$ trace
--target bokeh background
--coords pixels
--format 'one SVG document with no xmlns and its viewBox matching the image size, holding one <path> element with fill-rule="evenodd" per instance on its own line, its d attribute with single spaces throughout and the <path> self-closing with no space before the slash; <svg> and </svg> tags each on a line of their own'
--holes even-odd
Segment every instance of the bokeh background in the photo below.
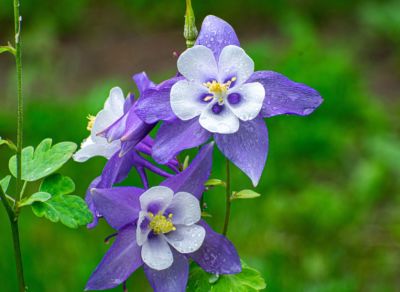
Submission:
<svg viewBox="0 0 400 292">
<path fill-rule="evenodd" d="M 305 83 L 319 90 L 326 102 L 310 117 L 280 116 L 267 120 L 270 137 L 269 158 L 260 184 L 256 190 L 263 196 L 254 200 L 234 202 L 229 236 L 247 263 L 261 271 L 267 282 L 267 291 L 400 291 L 400 2 L 395 0 L 356 0 L 352 1 L 282 0 L 271 1 L 249 0 L 193 0 L 198 27 L 206 14 L 221 16 L 235 27 L 243 46 L 255 61 L 257 68 L 278 71 L 299 82 Z M 79 143 L 87 136 L 86 115 L 98 113 L 112 86 L 121 86 L 125 92 L 136 90 L 131 79 L 132 74 L 145 70 L 153 80 L 159 82 L 175 73 L 176 59 L 172 53 L 184 50 L 182 34 L 184 1 L 114 0 L 58 0 L 22 1 L 25 111 L 25 144 L 35 144 L 50 136 L 57 142 L 67 140 Z M 104 222 L 95 230 L 74 230 L 35 217 L 26 209 L 21 218 L 22 247 L 29 292 L 82 291 L 89 276 L 109 247 L 102 240 L 113 231 Z M 14 138 L 16 105 L 15 74 L 12 57 L 2 54 L 0 58 L 0 136 Z M 15 291 L 15 270 L 8 223 L 4 211 L 0 210 L 0 291 Z M 60 171 L 76 181 L 76 193 L 83 196 L 90 181 L 99 174 L 105 162 L 103 158 L 95 158 L 84 164 L 70 162 Z M 204 194 L 212 217 L 209 221 L 218 231 L 222 228 L 224 208 L 223 189 L 215 189 Z M 12 1 L 0 1 L 0 35 L 1 45 L 13 39 Z M 151 291 L 142 272 L 138 271 L 128 282 L 129 291 Z M 236 167 L 233 172 L 234 189 L 251 188 L 250 182 Z M 0 151 L 0 177 L 7 175 L 7 161 L 11 153 L 4 146 Z M 223 178 L 223 160 L 216 150 L 212 177 Z M 133 174 L 129 183 L 139 184 L 137 177 Z M 152 177 L 154 184 L 160 179 Z"/>
</svg>

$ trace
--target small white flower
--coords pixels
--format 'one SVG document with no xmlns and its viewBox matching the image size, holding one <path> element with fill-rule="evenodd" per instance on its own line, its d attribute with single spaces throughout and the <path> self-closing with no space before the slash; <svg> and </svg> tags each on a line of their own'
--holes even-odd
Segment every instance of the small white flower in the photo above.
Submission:
<svg viewBox="0 0 400 292">
<path fill-rule="evenodd" d="M 178 82 L 172 87 L 170 100 L 172 109 L 176 116 L 182 120 L 189 120 L 198 116 L 201 126 L 212 133 L 228 134 L 238 132 L 240 121 L 248 121 L 254 119 L 260 113 L 265 95 L 265 88 L 259 82 L 246 83 L 254 71 L 254 63 L 242 48 L 231 45 L 224 47 L 217 62 L 211 50 L 207 47 L 198 45 L 187 50 L 179 57 L 177 65 L 179 71 L 186 79 Z"/>
<path fill-rule="evenodd" d="M 142 247 L 141 253 L 142 259 L 146 265 L 153 269 L 158 270 L 166 269 L 172 265 L 173 261 L 173 256 L 170 245 L 177 251 L 184 254 L 194 252 L 200 248 L 205 238 L 205 229 L 201 226 L 196 224 L 201 218 L 201 212 L 199 202 L 192 194 L 185 192 L 179 192 L 174 195 L 173 191 L 167 187 L 162 186 L 158 186 L 150 189 L 141 195 L 140 200 L 141 209 L 137 225 L 136 239 L 138 245 Z"/>
<path fill-rule="evenodd" d="M 73 159 L 78 162 L 83 162 L 95 156 L 102 156 L 108 159 L 117 151 L 121 148 L 121 142 L 118 140 L 109 143 L 106 138 L 96 135 L 110 126 L 124 114 L 124 104 L 125 100 L 122 89 L 118 87 L 111 88 L 110 94 L 105 103 L 104 107 L 95 117 L 91 116 L 88 117 L 89 121 L 87 129 L 91 132 L 89 137 L 82 142 L 81 149 L 74 154 Z"/>
</svg>

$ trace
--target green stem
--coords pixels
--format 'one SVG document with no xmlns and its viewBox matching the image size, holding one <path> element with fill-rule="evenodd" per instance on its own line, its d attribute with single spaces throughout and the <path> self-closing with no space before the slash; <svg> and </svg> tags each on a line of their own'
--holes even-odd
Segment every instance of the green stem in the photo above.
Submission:
<svg viewBox="0 0 400 292">
<path fill-rule="evenodd" d="M 224 225 L 222 234 L 226 236 L 228 229 L 229 222 L 230 218 L 231 208 L 231 182 L 230 167 L 230 163 L 228 159 L 226 157 L 226 207 Z"/>
<path fill-rule="evenodd" d="M 19 200 L 21 200 L 23 198 L 27 184 L 29 182 L 25 181 L 24 180 L 20 193 Z"/>
<path fill-rule="evenodd" d="M 21 156 L 23 140 L 23 108 L 22 85 L 22 63 L 21 40 L 21 25 L 22 19 L 20 15 L 20 5 L 19 0 L 14 0 L 14 17 L 15 39 L 15 48 L 16 52 L 15 57 L 16 64 L 17 82 L 17 151 L 16 155 L 17 157 L 17 185 L 16 183 L 17 190 L 16 194 L 19 194 L 21 190 L 22 186 L 22 161 Z"/>
<path fill-rule="evenodd" d="M 1 200 L 6 211 L 10 222 L 13 240 L 13 244 L 15 259 L 19 289 L 20 292 L 25 292 L 26 288 L 25 283 L 23 271 L 22 258 L 20 244 L 19 235 L 18 218 L 15 211 L 10 206 L 6 199 L 7 195 L 1 189 L 0 196 Z"/>
<path fill-rule="evenodd" d="M 26 290 L 25 282 L 24 277 L 22 259 L 21 250 L 20 246 L 19 233 L 18 220 L 16 216 L 13 221 L 10 218 L 13 239 L 13 243 L 15 258 L 19 287 L 19 291 L 21 292 L 25 292 Z"/>
<path fill-rule="evenodd" d="M 16 150 L 17 162 L 16 197 L 16 206 L 18 206 L 18 195 L 23 191 L 22 178 L 22 159 L 21 157 L 23 141 L 23 107 L 22 84 L 22 62 L 21 39 L 21 28 L 22 18 L 20 14 L 20 4 L 19 0 L 14 0 L 14 18 L 15 40 L 15 56 L 17 80 L 17 152 Z M 13 241 L 18 282 L 19 284 L 19 292 L 25 292 L 26 290 L 23 269 L 21 252 L 19 235 L 18 218 L 19 210 L 14 210 L 11 215 L 8 211 L 12 231 Z"/>
</svg>

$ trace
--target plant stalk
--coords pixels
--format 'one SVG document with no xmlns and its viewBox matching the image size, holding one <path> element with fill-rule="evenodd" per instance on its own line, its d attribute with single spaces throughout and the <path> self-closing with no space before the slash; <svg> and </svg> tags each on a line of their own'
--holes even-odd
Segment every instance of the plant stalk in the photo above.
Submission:
<svg viewBox="0 0 400 292">
<path fill-rule="evenodd" d="M 17 84 L 17 148 L 16 154 L 17 158 L 17 182 L 16 184 L 17 190 L 16 194 L 19 194 L 22 188 L 22 161 L 21 156 L 23 140 L 23 107 L 22 84 L 22 62 L 21 39 L 21 25 L 22 19 L 20 15 L 20 4 L 19 0 L 14 0 L 14 17 L 15 39 L 15 60 L 16 64 Z"/>
<path fill-rule="evenodd" d="M 20 292 L 25 292 L 26 289 L 23 270 L 22 259 L 20 244 L 19 235 L 18 218 L 17 214 L 11 207 L 7 200 L 6 195 L 1 188 L 0 197 L 8 216 L 10 222 L 12 234 L 15 259 L 19 289 Z"/>
<path fill-rule="evenodd" d="M 227 234 L 230 217 L 231 209 L 231 181 L 230 166 L 230 162 L 228 158 L 226 158 L 226 207 L 224 224 L 223 231 L 223 235 L 226 236 Z"/>
<path fill-rule="evenodd" d="M 22 258 L 20 245 L 19 234 L 19 229 L 17 216 L 13 218 L 10 218 L 11 230 L 12 228 L 13 243 L 15 258 L 16 265 L 17 275 L 19 286 L 19 291 L 21 292 L 25 292 L 26 290 L 23 269 Z"/>
<path fill-rule="evenodd" d="M 22 160 L 21 156 L 23 144 L 23 106 L 22 83 L 22 61 L 21 38 L 21 28 L 22 18 L 20 14 L 20 0 L 14 0 L 14 19 L 15 41 L 15 57 L 17 80 L 17 143 L 16 150 L 17 169 L 15 206 L 18 206 L 19 196 L 23 189 L 22 176 Z M 15 256 L 16 267 L 19 290 L 21 292 L 25 292 L 26 290 L 23 269 L 19 234 L 18 217 L 19 213 L 18 210 L 12 210 L 12 212 L 7 211 L 8 213 L 12 231 L 14 252 Z M 6 201 L 4 202 L 10 207 Z"/>
</svg>

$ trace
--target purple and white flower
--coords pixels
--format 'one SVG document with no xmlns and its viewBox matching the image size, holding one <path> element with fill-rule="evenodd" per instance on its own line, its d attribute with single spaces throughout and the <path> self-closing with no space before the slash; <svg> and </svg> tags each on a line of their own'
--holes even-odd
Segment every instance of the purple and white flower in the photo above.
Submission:
<svg viewBox="0 0 400 292">
<path fill-rule="evenodd" d="M 241 48 L 234 29 L 226 22 L 214 16 L 206 16 L 195 46 L 184 52 L 178 60 L 178 69 L 181 76 L 166 81 L 167 85 L 163 89 L 145 92 L 139 99 L 135 111 L 144 122 L 153 123 L 159 120 L 164 121 L 157 134 L 153 150 L 153 158 L 160 163 L 165 163 L 181 151 L 201 145 L 213 137 L 218 147 L 225 156 L 250 177 L 254 185 L 258 184 L 266 162 L 268 150 L 268 131 L 263 119 L 283 114 L 291 114 L 303 116 L 311 114 L 322 102 L 320 94 L 315 90 L 303 84 L 294 82 L 279 73 L 268 71 L 254 71 L 254 63 Z"/>
<path fill-rule="evenodd" d="M 88 127 L 91 131 L 90 137 L 83 143 L 82 148 L 73 156 L 76 161 L 82 162 L 94 156 L 103 156 L 108 159 L 106 164 L 100 177 L 94 179 L 89 188 L 111 188 L 113 185 L 122 181 L 127 177 L 133 167 L 138 173 L 145 189 L 149 187 L 148 182 L 146 169 L 156 174 L 166 178 L 173 175 L 154 165 L 143 156 L 151 156 L 154 140 L 147 134 L 154 128 L 155 124 L 148 124 L 142 121 L 136 114 L 134 109 L 136 102 L 132 93 L 125 100 L 122 90 L 116 87 L 111 90 L 109 98 L 106 100 L 104 109 L 99 112 L 96 117 L 91 117 Z M 132 76 L 141 94 L 145 91 L 154 88 L 158 88 L 144 72 Z M 94 216 L 93 222 L 87 226 L 91 229 L 97 225 L 98 219 L 101 215 L 94 206 L 89 190 L 86 196 L 86 201 Z M 166 165 L 174 172 L 178 172 L 178 161 L 173 157 Z"/>
<path fill-rule="evenodd" d="M 217 62 L 212 50 L 202 45 L 197 45 L 183 52 L 178 61 L 178 71 L 187 79 L 179 81 L 173 85 L 170 95 L 171 108 L 175 115 L 182 121 L 190 120 L 199 116 L 199 122 L 202 127 L 211 133 L 226 134 L 232 134 L 238 131 L 240 126 L 240 121 L 246 122 L 255 119 L 261 110 L 265 96 L 265 90 L 261 83 L 257 82 L 246 83 L 254 72 L 254 62 L 241 47 L 231 45 L 224 47 Z"/>
<path fill-rule="evenodd" d="M 106 189 L 92 189 L 91 193 L 95 206 L 103 215 L 105 219 L 118 233 L 113 244 L 87 283 L 86 290 L 101 290 L 114 288 L 125 281 L 136 270 L 142 266 L 151 285 L 156 292 L 185 292 L 188 279 L 190 257 L 207 272 L 217 274 L 232 274 L 241 272 L 241 265 L 239 257 L 232 243 L 223 236 L 213 231 L 200 217 L 199 201 L 204 190 L 204 184 L 211 173 L 213 144 L 211 143 L 202 147 L 195 159 L 184 171 L 165 180 L 160 186 L 152 188 L 146 191 L 135 187 L 117 187 Z"/>
<path fill-rule="evenodd" d="M 157 270 L 163 270 L 169 268 L 173 262 L 173 256 L 170 245 L 178 252 L 182 254 L 187 254 L 197 251 L 203 243 L 205 236 L 205 229 L 199 225 L 195 225 L 201 220 L 201 211 L 198 199 L 191 194 L 186 192 L 179 192 L 175 194 L 170 188 L 163 186 L 158 186 L 149 189 L 139 197 L 141 209 L 137 223 L 136 238 L 137 244 L 142 247 L 141 252 L 141 256 L 144 263 L 151 268 Z"/>
</svg>

